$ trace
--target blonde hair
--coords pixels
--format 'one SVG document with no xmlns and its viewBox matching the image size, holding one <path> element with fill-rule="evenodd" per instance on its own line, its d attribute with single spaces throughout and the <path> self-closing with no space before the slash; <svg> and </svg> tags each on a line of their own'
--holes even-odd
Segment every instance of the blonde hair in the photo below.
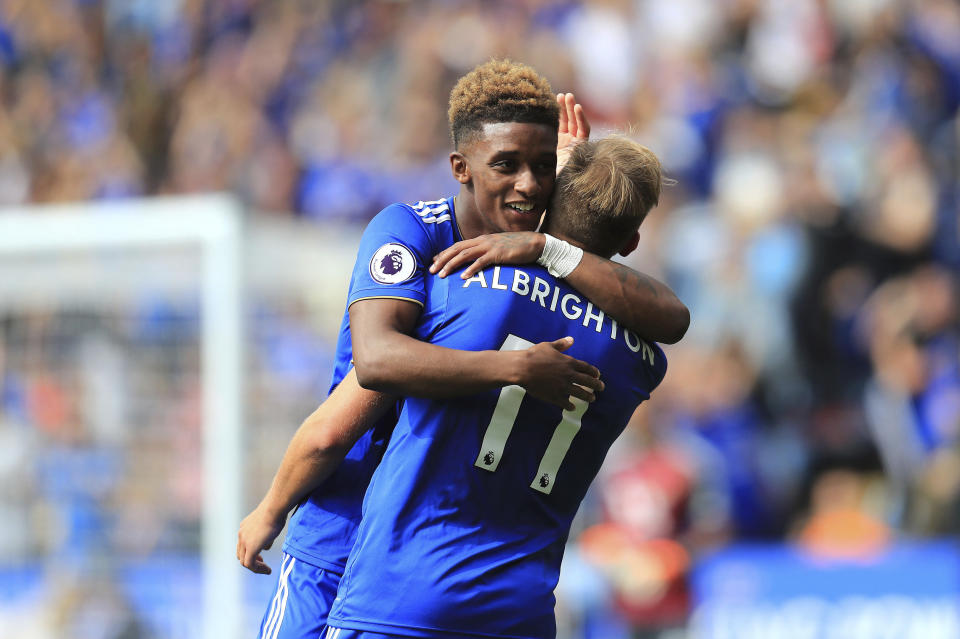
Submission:
<svg viewBox="0 0 960 639">
<path fill-rule="evenodd" d="M 557 128 L 559 124 L 559 108 L 549 83 L 532 68 L 523 64 L 504 59 L 490 61 L 476 67 L 457 82 L 450 94 L 448 115 L 453 143 L 455 148 L 473 135 L 481 131 L 485 123 L 518 122 L 541 124 Z"/>
<path fill-rule="evenodd" d="M 564 235 L 583 244 L 592 252 L 606 256 L 615 254 L 637 229 L 651 209 L 658 204 L 664 180 L 660 161 L 651 150 L 626 137 L 614 136 L 603 139 L 583 142 L 574 148 L 567 163 L 557 178 L 553 202 L 544 227 L 547 232 Z"/>
</svg>

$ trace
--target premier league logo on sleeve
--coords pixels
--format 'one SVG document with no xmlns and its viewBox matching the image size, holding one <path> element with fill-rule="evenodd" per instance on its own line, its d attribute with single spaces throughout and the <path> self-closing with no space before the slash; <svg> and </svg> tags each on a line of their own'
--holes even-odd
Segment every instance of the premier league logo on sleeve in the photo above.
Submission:
<svg viewBox="0 0 960 639">
<path fill-rule="evenodd" d="M 369 271 L 372 278 L 377 282 L 383 284 L 396 284 L 408 280 L 414 273 L 416 266 L 416 259 L 410 250 L 404 245 L 397 243 L 389 243 L 380 247 L 374 254 L 370 262 Z"/>
</svg>

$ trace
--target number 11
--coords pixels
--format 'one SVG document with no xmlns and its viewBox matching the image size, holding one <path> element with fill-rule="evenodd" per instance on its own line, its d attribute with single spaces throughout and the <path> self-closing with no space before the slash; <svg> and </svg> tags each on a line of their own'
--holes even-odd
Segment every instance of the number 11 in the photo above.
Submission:
<svg viewBox="0 0 960 639">
<path fill-rule="evenodd" d="M 517 385 L 502 387 L 495 409 L 485 432 L 481 447 L 475 466 L 494 473 L 499 465 L 506 442 L 515 424 L 521 403 L 526 393 L 525 389 Z M 574 438 L 580 429 L 583 416 L 588 407 L 588 402 L 571 396 L 574 410 L 564 410 L 561 421 L 556 427 L 530 487 L 544 494 L 550 494 L 555 483 L 557 474 Z M 501 351 L 523 350 L 532 347 L 533 343 L 510 333 L 501 347 Z"/>
</svg>

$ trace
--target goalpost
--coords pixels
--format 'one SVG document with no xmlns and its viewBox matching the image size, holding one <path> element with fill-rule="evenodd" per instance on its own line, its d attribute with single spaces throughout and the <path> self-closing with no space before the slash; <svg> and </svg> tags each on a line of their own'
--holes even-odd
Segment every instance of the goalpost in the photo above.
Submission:
<svg viewBox="0 0 960 639">
<path fill-rule="evenodd" d="M 241 511 L 243 395 L 243 341 L 241 284 L 242 210 L 237 200 L 224 194 L 91 203 L 0 209 L 0 273 L 5 258 L 40 260 L 69 252 L 143 251 L 191 248 L 199 251 L 200 347 L 200 379 L 202 387 L 202 585 L 203 601 L 202 638 L 207 639 L 228 639 L 240 636 L 242 593 L 240 570 L 233 552 Z M 6 283 L 0 281 L 0 305 L 17 286 L 30 286 L 11 277 Z M 121 278 L 130 275 L 120 272 L 113 274 Z M 110 287 L 109 278 L 99 285 Z"/>
</svg>

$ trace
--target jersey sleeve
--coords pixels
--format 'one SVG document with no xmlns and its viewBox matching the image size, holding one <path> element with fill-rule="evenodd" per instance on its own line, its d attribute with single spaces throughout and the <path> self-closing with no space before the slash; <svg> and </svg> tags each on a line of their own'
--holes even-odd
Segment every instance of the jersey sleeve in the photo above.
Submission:
<svg viewBox="0 0 960 639">
<path fill-rule="evenodd" d="M 640 395 L 649 398 L 651 394 L 664 378 L 667 370 L 667 359 L 662 349 L 658 344 L 640 339 L 641 348 L 633 359 L 633 377 L 635 388 Z"/>
<path fill-rule="evenodd" d="M 652 342 L 644 343 L 649 346 L 652 359 L 652 363 L 646 358 L 643 360 L 645 373 L 647 378 L 648 387 L 648 391 L 651 392 L 661 383 L 665 376 L 667 369 L 667 360 L 665 354 L 662 349 L 658 344 Z"/>
<path fill-rule="evenodd" d="M 381 211 L 369 224 L 363 234 L 354 267 L 348 298 L 348 306 L 363 299 L 378 298 L 407 299 L 423 306 L 426 298 L 425 289 L 426 268 L 435 253 L 432 240 L 417 216 L 401 204 L 393 204 Z"/>
</svg>

